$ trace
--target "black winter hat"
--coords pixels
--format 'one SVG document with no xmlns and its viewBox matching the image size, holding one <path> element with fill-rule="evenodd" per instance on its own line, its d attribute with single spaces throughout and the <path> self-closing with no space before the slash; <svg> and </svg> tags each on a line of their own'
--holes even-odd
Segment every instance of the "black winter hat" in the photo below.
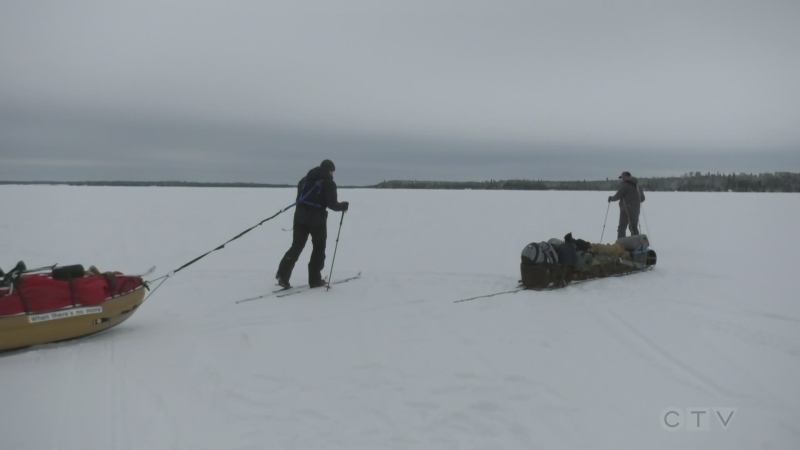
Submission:
<svg viewBox="0 0 800 450">
<path fill-rule="evenodd" d="M 320 164 L 320 167 L 330 172 L 334 172 L 335 170 L 335 166 L 334 164 L 331 160 L 327 159 Z"/>
</svg>

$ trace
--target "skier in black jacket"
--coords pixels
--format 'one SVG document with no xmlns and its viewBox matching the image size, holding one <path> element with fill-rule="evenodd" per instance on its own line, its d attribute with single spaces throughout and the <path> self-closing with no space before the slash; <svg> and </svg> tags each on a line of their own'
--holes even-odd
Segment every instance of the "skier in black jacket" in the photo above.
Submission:
<svg viewBox="0 0 800 450">
<path fill-rule="evenodd" d="M 332 161 L 326 159 L 319 166 L 312 169 L 298 182 L 298 194 L 293 226 L 293 243 L 280 262 L 276 277 L 279 285 L 285 288 L 291 287 L 289 282 L 294 266 L 303 250 L 310 234 L 312 241 L 313 249 L 308 266 L 309 286 L 313 288 L 325 285 L 321 272 L 324 266 L 327 235 L 327 208 L 336 211 L 346 212 L 349 207 L 349 202 L 339 202 L 337 198 L 337 187 L 332 175 L 336 168 Z"/>
</svg>

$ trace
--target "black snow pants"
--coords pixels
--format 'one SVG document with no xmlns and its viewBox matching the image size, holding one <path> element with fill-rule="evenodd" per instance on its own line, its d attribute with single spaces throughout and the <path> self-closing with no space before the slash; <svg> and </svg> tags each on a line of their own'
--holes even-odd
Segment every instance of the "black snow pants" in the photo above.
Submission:
<svg viewBox="0 0 800 450">
<path fill-rule="evenodd" d="M 310 235 L 313 247 L 308 266 L 308 280 L 310 285 L 316 285 L 322 283 L 322 271 L 324 267 L 327 236 L 327 211 L 306 211 L 301 207 L 296 211 L 293 229 L 293 241 L 291 247 L 285 254 L 279 265 L 277 276 L 289 283 L 295 264 L 299 258 Z"/>
</svg>

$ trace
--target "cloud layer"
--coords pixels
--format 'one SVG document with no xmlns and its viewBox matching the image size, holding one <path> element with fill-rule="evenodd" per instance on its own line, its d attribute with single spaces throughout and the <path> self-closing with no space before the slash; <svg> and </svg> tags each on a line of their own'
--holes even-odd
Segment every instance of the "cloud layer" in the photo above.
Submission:
<svg viewBox="0 0 800 450">
<path fill-rule="evenodd" d="M 800 82 L 800 32 L 794 23 L 800 15 L 798 2 L 691 1 L 663 2 L 413 1 L 397 2 L 219 2 L 197 1 L 145 2 L 5 2 L 0 5 L 0 116 L 0 179 L 179 179 L 183 180 L 291 182 L 322 158 L 332 158 L 353 183 L 374 183 L 383 179 L 604 178 L 625 169 L 651 175 L 698 170 L 757 171 L 800 170 Z"/>
</svg>

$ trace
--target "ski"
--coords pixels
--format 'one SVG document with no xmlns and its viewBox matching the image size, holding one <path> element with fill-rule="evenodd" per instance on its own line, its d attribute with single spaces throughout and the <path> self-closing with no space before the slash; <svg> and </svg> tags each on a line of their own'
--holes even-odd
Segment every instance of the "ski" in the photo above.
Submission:
<svg viewBox="0 0 800 450">
<path fill-rule="evenodd" d="M 235 303 L 242 303 L 257 300 L 275 295 L 275 294 L 292 292 L 298 289 L 306 288 L 309 286 L 306 284 L 304 285 L 294 286 L 287 288 L 283 288 L 271 291 L 271 292 L 257 296 L 247 298 L 236 301 Z"/>
<path fill-rule="evenodd" d="M 305 285 L 289 292 L 279 293 L 275 296 L 280 298 L 312 290 L 308 285 Z M 355 276 L 351 277 L 337 280 L 330 283 L 330 285 L 335 285 L 344 283 L 360 278 L 362 272 L 360 272 Z M 312 289 L 319 289 L 326 286 L 322 286 Z"/>
<path fill-rule="evenodd" d="M 269 293 L 243 299 L 237 301 L 234 303 L 238 304 L 257 300 L 272 296 L 278 293 L 292 290 L 298 287 L 293 287 L 291 288 L 287 288 L 276 290 L 274 290 Z"/>
<path fill-rule="evenodd" d="M 299 292 L 303 292 L 310 289 L 308 283 L 303 285 L 295 286 L 288 288 L 283 288 L 264 294 L 239 300 L 235 302 L 237 304 L 261 299 L 273 296 L 284 297 Z M 330 284 L 338 284 L 358 278 L 362 275 L 360 271 L 356 276 L 336 281 Z"/>
<path fill-rule="evenodd" d="M 274 290 L 269 293 L 243 299 L 237 301 L 234 303 L 238 304 L 251 301 L 257 300 L 271 296 L 281 292 L 288 291 L 296 288 L 294 287 L 290 288 L 286 288 L 277 290 Z"/>
</svg>

